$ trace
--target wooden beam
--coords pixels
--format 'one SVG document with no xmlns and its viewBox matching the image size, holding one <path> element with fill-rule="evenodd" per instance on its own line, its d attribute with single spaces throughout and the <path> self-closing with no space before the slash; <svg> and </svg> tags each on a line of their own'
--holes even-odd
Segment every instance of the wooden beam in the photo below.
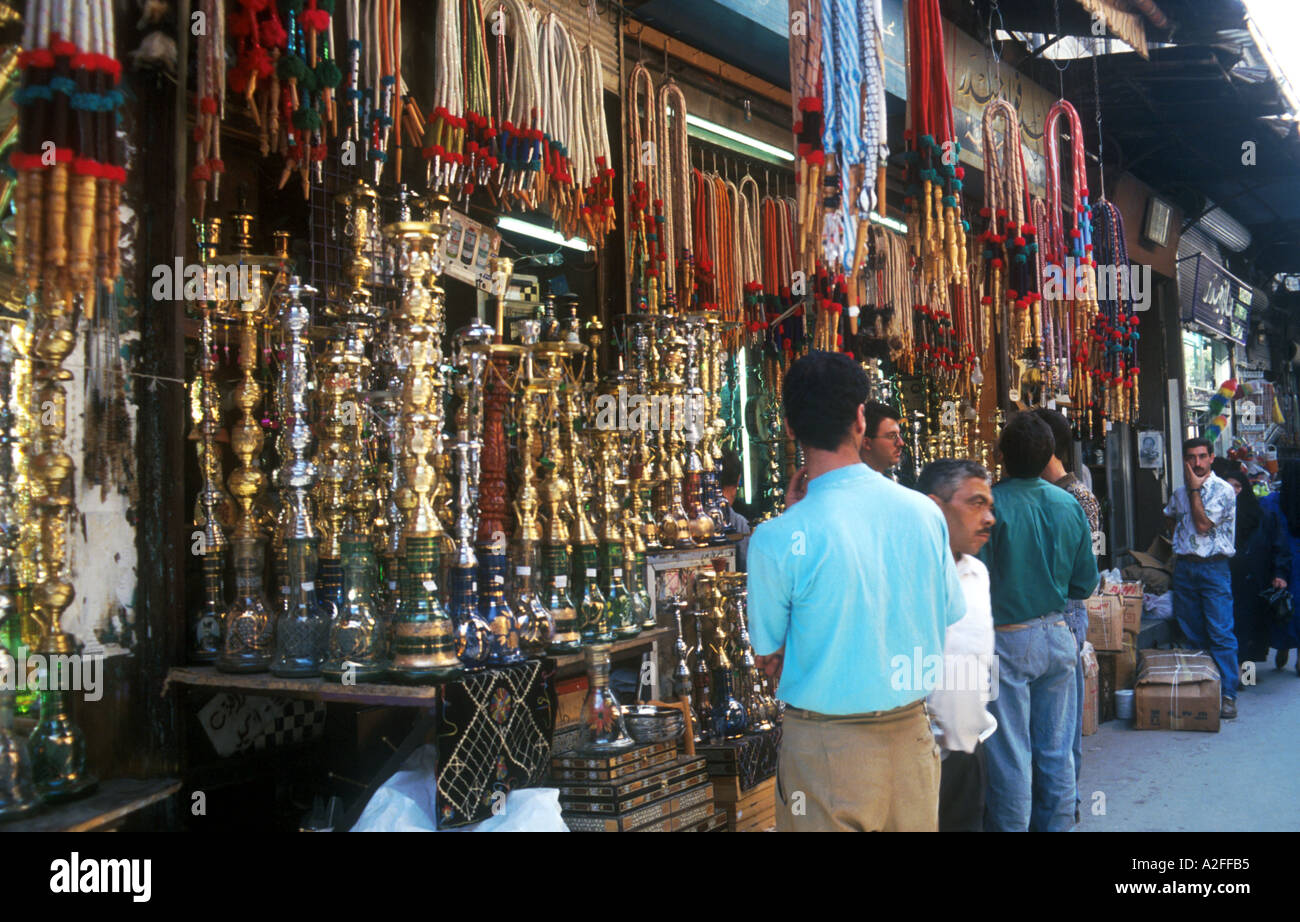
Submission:
<svg viewBox="0 0 1300 922">
<path fill-rule="evenodd" d="M 763 96 L 789 109 L 792 105 L 792 97 L 790 92 L 699 50 L 652 27 L 638 22 L 628 21 L 624 28 L 625 35 L 631 40 L 684 62 L 705 73 L 717 76 L 756 95 Z"/>
</svg>

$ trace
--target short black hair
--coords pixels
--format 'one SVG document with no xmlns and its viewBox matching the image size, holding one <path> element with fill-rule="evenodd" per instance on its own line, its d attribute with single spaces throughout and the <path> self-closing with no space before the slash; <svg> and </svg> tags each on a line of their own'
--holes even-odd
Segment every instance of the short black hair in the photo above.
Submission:
<svg viewBox="0 0 1300 922">
<path fill-rule="evenodd" d="M 875 438 L 881 423 L 886 419 L 891 419 L 895 421 L 901 421 L 901 416 L 899 412 L 889 405 L 874 400 L 868 402 L 865 407 L 865 430 L 867 437 Z"/>
<path fill-rule="evenodd" d="M 1073 451 L 1073 434 L 1069 423 L 1065 416 L 1058 411 L 1040 407 L 1032 411 L 1036 416 L 1047 424 L 1052 433 L 1054 441 L 1054 456 L 1061 461 L 1067 470 L 1072 469 Z"/>
<path fill-rule="evenodd" d="M 918 491 L 927 495 L 935 495 L 946 502 L 950 501 L 958 488 L 964 481 L 974 478 L 988 483 L 990 479 L 988 471 L 981 465 L 974 461 L 965 459 L 942 459 L 928 463 L 921 472 L 916 485 Z"/>
<path fill-rule="evenodd" d="M 720 487 L 739 486 L 742 470 L 742 460 L 734 450 L 728 449 L 723 451 L 719 466 L 719 483 Z"/>
<path fill-rule="evenodd" d="M 851 430 L 859 408 L 868 400 L 870 385 L 864 369 L 844 353 L 813 351 L 794 362 L 786 374 L 783 391 L 783 401 L 787 421 L 799 442 L 807 447 L 834 452 L 841 446 Z"/>
<path fill-rule="evenodd" d="M 1188 456 L 1194 448 L 1205 448 L 1212 457 L 1215 453 L 1213 443 L 1208 439 L 1199 437 L 1186 440 L 1183 444 L 1182 454 L 1184 458 Z"/>
<path fill-rule="evenodd" d="M 1032 412 L 1018 412 L 1007 422 L 1001 434 L 998 445 L 1004 470 L 1010 478 L 1036 478 L 1040 476 L 1053 455 L 1055 444 L 1051 429 L 1047 424 Z"/>
</svg>

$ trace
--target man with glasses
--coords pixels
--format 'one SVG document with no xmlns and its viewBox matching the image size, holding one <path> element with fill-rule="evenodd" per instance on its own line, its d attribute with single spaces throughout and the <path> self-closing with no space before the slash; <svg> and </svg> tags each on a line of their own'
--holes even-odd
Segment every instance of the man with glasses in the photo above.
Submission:
<svg viewBox="0 0 1300 922">
<path fill-rule="evenodd" d="M 904 441 L 901 433 L 900 414 L 890 406 L 876 401 L 868 401 L 865 406 L 866 437 L 862 441 L 861 460 L 875 471 L 885 474 L 901 462 Z"/>
</svg>

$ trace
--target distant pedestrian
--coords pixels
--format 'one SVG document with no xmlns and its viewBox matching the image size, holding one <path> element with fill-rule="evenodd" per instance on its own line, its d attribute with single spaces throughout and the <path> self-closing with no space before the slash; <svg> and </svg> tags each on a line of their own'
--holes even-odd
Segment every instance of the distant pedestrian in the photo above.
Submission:
<svg viewBox="0 0 1300 922">
<path fill-rule="evenodd" d="M 863 442 L 861 460 L 874 470 L 887 476 L 901 461 L 904 443 L 901 431 L 901 417 L 898 411 L 886 404 L 876 401 L 869 401 L 865 407 L 866 435 Z"/>
<path fill-rule="evenodd" d="M 1278 517 L 1282 530 L 1287 537 L 1291 555 L 1290 583 L 1293 593 L 1300 587 L 1300 460 L 1291 459 L 1283 463 L 1281 470 L 1281 490 L 1268 495 L 1260 503 L 1265 512 L 1274 512 Z M 1292 650 L 1300 646 L 1300 610 L 1296 610 L 1285 624 L 1271 626 L 1270 641 L 1276 651 L 1275 665 L 1279 670 L 1287 667 Z M 1295 665 L 1300 675 L 1300 657 Z"/>
<path fill-rule="evenodd" d="M 1172 529 L 1175 564 L 1173 579 L 1173 611 L 1183 633 L 1194 647 L 1206 650 L 1213 657 L 1221 676 L 1221 718 L 1236 719 L 1239 676 L 1236 639 L 1233 633 L 1233 611 L 1230 560 L 1235 554 L 1236 497 L 1229 484 L 1212 473 L 1214 455 L 1211 441 L 1195 437 L 1183 443 L 1183 473 L 1185 485 L 1177 489 L 1163 511 Z"/>
<path fill-rule="evenodd" d="M 1269 615 L 1260 593 L 1269 587 L 1286 588 L 1291 577 L 1292 557 L 1288 532 L 1276 500 L 1264 504 L 1256 497 L 1248 474 L 1240 463 L 1226 459 L 1216 459 L 1212 466 L 1213 472 L 1232 486 L 1236 494 L 1235 554 L 1230 563 L 1232 582 L 1234 633 L 1238 643 L 1238 663 L 1266 661 L 1271 629 Z"/>
<path fill-rule="evenodd" d="M 983 830 L 987 765 L 984 743 L 998 726 L 988 709 L 994 645 L 994 633 L 987 568 L 976 556 L 988 539 L 995 520 L 989 473 L 980 465 L 970 460 L 942 460 L 929 463 L 921 472 L 916 489 L 926 494 L 941 508 L 948 526 L 950 544 L 966 604 L 966 615 L 946 629 L 942 687 L 931 692 L 928 703 L 937 741 L 943 750 L 939 804 L 939 832 L 977 832 Z"/>
<path fill-rule="evenodd" d="M 946 628 L 965 614 L 965 604 L 942 513 L 928 498 L 888 480 L 860 461 L 869 384 L 864 370 L 843 353 L 814 352 L 793 363 L 785 377 L 783 397 L 787 427 L 802 446 L 807 460 L 788 487 L 789 507 L 780 517 L 758 524 L 751 537 L 748 572 L 750 635 L 761 668 L 779 679 L 777 694 L 786 704 L 777 775 L 776 825 L 780 831 L 937 831 L 941 760 L 925 713 L 923 680 L 911 681 L 930 657 L 941 658 Z M 916 666 L 897 682 L 899 656 Z"/>
<path fill-rule="evenodd" d="M 1033 412 L 1048 425 L 1052 432 L 1054 443 L 1053 454 L 1042 474 L 1042 478 L 1071 494 L 1079 504 L 1088 520 L 1094 549 L 1097 545 L 1097 536 L 1101 532 L 1100 505 L 1090 490 L 1070 472 L 1073 465 L 1073 435 L 1068 420 L 1058 411 L 1040 408 Z M 1084 692 L 1084 674 L 1082 669 L 1076 669 L 1076 687 L 1077 699 L 1072 749 L 1074 761 L 1076 785 L 1075 822 L 1079 821 L 1080 798 L 1077 791 L 1077 783 L 1081 769 Z M 1077 653 L 1081 656 L 1088 629 L 1088 616 L 1085 604 L 1081 600 L 1069 599 L 1065 611 L 1067 624 L 1075 638 Z"/>
<path fill-rule="evenodd" d="M 1074 824 L 1076 785 L 1072 745 L 1075 726 L 1077 647 L 1063 614 L 1068 600 L 1087 598 L 1097 586 L 1098 574 L 1087 519 L 1076 500 L 1040 477 L 1054 451 L 1054 439 L 1048 425 L 1028 411 L 1013 416 L 1001 434 L 998 445 L 1006 478 L 992 489 L 998 518 L 980 555 L 990 574 L 1000 695 L 989 705 L 1000 729 L 987 742 L 989 779 L 985 827 L 991 831 L 1066 831 Z"/>
</svg>

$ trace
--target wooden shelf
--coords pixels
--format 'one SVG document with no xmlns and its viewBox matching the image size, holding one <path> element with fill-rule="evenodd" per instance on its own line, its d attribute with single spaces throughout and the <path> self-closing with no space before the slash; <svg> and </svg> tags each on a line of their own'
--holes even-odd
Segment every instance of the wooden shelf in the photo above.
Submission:
<svg viewBox="0 0 1300 922">
<path fill-rule="evenodd" d="M 611 659 L 616 659 L 620 653 L 627 652 L 642 647 L 652 646 L 655 642 L 675 635 L 675 629 L 667 627 L 663 627 L 645 631 L 633 638 L 615 642 L 611 644 Z M 579 653 L 552 657 L 557 670 L 564 670 L 575 665 L 582 665 L 585 661 L 585 654 Z"/>
<path fill-rule="evenodd" d="M 163 687 L 164 695 L 172 684 L 188 686 L 241 691 L 245 693 L 298 698 L 324 702 L 415 707 L 430 707 L 439 699 L 440 687 L 436 685 L 402 685 L 361 683 L 345 685 L 320 678 L 300 679 L 281 678 L 265 673 L 242 675 L 219 672 L 213 666 L 197 667 L 174 667 L 169 670 Z"/>
<path fill-rule="evenodd" d="M 115 779 L 101 782 L 95 792 L 83 798 L 65 803 L 47 806 L 27 818 L 0 824 L 0 832 L 73 832 L 101 830 L 111 828 L 133 814 L 163 801 L 180 790 L 181 781 L 170 778 L 156 779 Z"/>
</svg>

